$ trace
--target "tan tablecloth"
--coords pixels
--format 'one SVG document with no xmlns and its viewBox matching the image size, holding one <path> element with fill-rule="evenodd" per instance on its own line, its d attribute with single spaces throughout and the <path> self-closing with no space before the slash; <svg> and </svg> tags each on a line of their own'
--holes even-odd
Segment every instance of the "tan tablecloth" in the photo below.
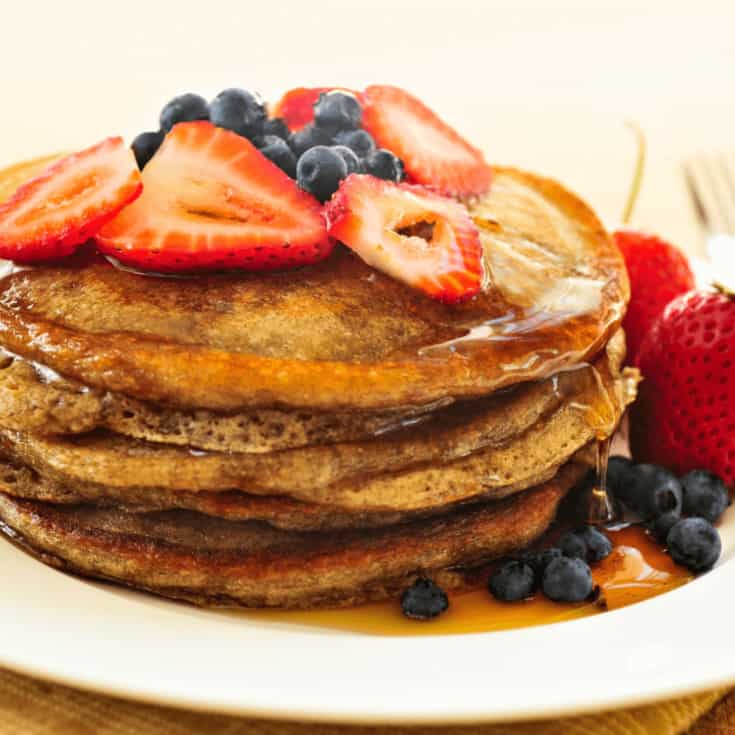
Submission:
<svg viewBox="0 0 735 735">
<path fill-rule="evenodd" d="M 392 735 L 429 733 L 447 735 L 601 735 L 735 735 L 735 692 L 716 691 L 660 704 L 591 716 L 543 722 L 468 726 L 455 728 L 441 727 L 392 728 L 283 723 L 195 713 L 128 702 L 42 682 L 0 669 L 0 735 L 197 735 L 201 733 L 208 735 Z"/>
</svg>

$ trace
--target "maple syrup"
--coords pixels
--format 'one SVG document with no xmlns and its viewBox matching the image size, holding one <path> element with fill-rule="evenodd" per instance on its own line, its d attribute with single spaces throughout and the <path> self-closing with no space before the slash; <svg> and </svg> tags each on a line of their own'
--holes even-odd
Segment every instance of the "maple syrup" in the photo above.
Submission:
<svg viewBox="0 0 735 735">
<path fill-rule="evenodd" d="M 554 603 L 539 593 L 524 602 L 508 603 L 495 600 L 484 587 L 450 595 L 450 609 L 438 618 L 425 623 L 404 618 L 397 600 L 366 604 L 347 609 L 306 611 L 253 611 L 244 614 L 259 621 L 338 630 L 349 632 L 388 636 L 441 635 L 479 633 L 529 627 L 571 620 L 621 608 L 675 589 L 692 579 L 691 573 L 675 564 L 665 552 L 646 533 L 640 526 L 629 526 L 607 532 L 613 544 L 613 550 L 608 557 L 593 567 L 593 580 L 600 588 L 600 597 L 594 601 L 572 604 Z"/>
</svg>

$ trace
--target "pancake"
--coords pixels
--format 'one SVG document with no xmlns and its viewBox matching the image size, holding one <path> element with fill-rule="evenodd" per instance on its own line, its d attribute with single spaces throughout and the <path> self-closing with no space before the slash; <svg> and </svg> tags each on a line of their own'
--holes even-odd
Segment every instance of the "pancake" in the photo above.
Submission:
<svg viewBox="0 0 735 735">
<path fill-rule="evenodd" d="M 254 522 L 233 523 L 185 511 L 151 514 L 138 514 L 86 506 L 59 506 L 0 495 L 0 520 L 6 533 L 48 563 L 76 573 L 107 579 L 166 596 L 208 605 L 267 607 L 305 607 L 345 605 L 397 595 L 419 575 L 440 577 L 442 570 L 483 563 L 528 546 L 545 531 L 554 519 L 559 502 L 585 471 L 581 466 L 568 465 L 550 482 L 505 501 L 462 508 L 439 518 L 419 520 L 377 529 L 368 534 L 361 530 L 324 534 L 282 531 Z M 460 583 L 460 574 L 441 577 L 443 584 Z"/>
<path fill-rule="evenodd" d="M 519 434 L 496 446 L 488 446 L 455 459 L 448 459 L 448 449 L 438 442 L 424 446 L 444 451 L 412 469 L 390 471 L 389 463 L 378 469 L 368 446 L 358 451 L 351 445 L 314 448 L 266 455 L 211 454 L 140 442 L 113 435 L 92 434 L 75 437 L 42 437 L 0 429 L 1 454 L 16 464 L 28 465 L 40 475 L 72 488 L 90 498 L 129 492 L 140 495 L 148 488 L 190 492 L 239 490 L 260 495 L 285 495 L 305 501 L 361 510 L 420 510 L 485 494 L 501 497 L 549 478 L 557 468 L 588 442 L 610 436 L 635 392 L 637 373 L 631 371 L 616 377 L 600 368 L 602 387 L 593 381 Z M 595 422 L 602 396 L 607 423 L 602 434 Z M 416 436 L 417 452 L 421 451 L 422 437 Z M 457 446 L 463 446 L 461 432 L 457 438 Z M 410 459 L 410 440 L 406 448 Z"/>
<path fill-rule="evenodd" d="M 296 410 L 258 409 L 232 414 L 217 413 L 204 409 L 189 410 L 170 408 L 91 388 L 78 382 L 64 378 L 45 366 L 30 362 L 6 352 L 0 352 L 0 425 L 20 431 L 47 435 L 84 433 L 99 428 L 152 442 L 194 447 L 214 451 L 249 453 L 264 453 L 305 446 L 370 438 L 409 425 L 414 426 L 428 419 L 431 413 L 453 401 L 448 399 L 423 406 L 373 412 L 322 413 Z"/>
<path fill-rule="evenodd" d="M 300 476 L 305 484 L 327 484 L 343 479 L 346 475 L 400 470 L 415 464 L 449 460 L 469 454 L 485 446 L 504 443 L 521 433 L 564 401 L 580 402 L 582 392 L 605 376 L 617 374 L 625 351 L 624 335 L 619 331 L 607 345 L 606 352 L 593 366 L 563 373 L 546 380 L 522 385 L 473 402 L 464 402 L 427 414 L 374 417 L 337 416 L 332 426 L 334 432 L 355 430 L 361 421 L 375 430 L 371 441 L 330 443 L 326 436 L 313 436 L 314 443 L 330 446 L 241 459 L 243 472 L 271 478 L 275 486 L 281 484 L 280 476 Z M 127 410 L 119 411 L 130 399 L 99 395 L 61 380 L 47 380 L 45 370 L 17 358 L 8 357 L 6 366 L 0 370 L 0 425 L 23 432 L 34 431 L 43 435 L 64 433 L 62 425 L 75 427 L 79 432 L 105 426 L 124 434 L 157 442 L 210 449 L 214 443 L 231 452 L 233 444 L 246 443 L 249 435 L 258 440 L 263 438 L 263 431 L 273 430 L 268 417 L 260 416 L 258 421 L 239 423 L 244 418 L 210 416 L 206 417 L 175 417 L 176 410 L 157 412 L 151 406 L 149 419 L 156 420 L 163 430 L 169 422 L 180 430 L 172 443 L 163 431 L 155 431 L 139 412 L 125 418 Z M 288 413 L 263 410 L 255 413 L 280 415 L 284 427 L 279 440 L 305 438 L 307 432 L 297 430 L 302 417 L 291 418 Z M 328 428 L 330 416 L 322 414 L 307 416 L 312 431 L 319 423 Z M 610 420 L 616 422 L 615 410 L 610 410 Z"/>
<path fill-rule="evenodd" d="M 345 248 L 338 247 L 326 261 L 306 268 L 278 273 L 210 275 L 191 279 L 146 277 L 118 269 L 99 257 L 81 256 L 61 264 L 14 270 L 0 280 L 0 342 L 9 350 L 95 388 L 169 406 L 231 412 L 252 408 L 306 408 L 327 411 L 398 409 L 448 398 L 480 396 L 517 383 L 549 376 L 595 356 L 619 326 L 629 294 L 623 258 L 589 207 L 554 181 L 511 169 L 496 167 L 492 191 L 469 208 L 480 228 L 488 279 L 484 293 L 461 305 L 445 306 L 371 268 Z"/>
</svg>

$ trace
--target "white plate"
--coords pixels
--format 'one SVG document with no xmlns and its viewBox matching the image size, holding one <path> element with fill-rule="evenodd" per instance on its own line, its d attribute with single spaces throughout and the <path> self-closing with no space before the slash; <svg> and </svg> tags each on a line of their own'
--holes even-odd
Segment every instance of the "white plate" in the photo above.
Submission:
<svg viewBox="0 0 735 735">
<path fill-rule="evenodd" d="M 714 571 L 675 591 L 621 610 L 570 622 L 506 632 L 435 637 L 388 638 L 301 628 L 247 619 L 247 615 L 209 612 L 108 586 L 82 581 L 47 568 L 8 543 L 0 543 L 4 598 L 0 611 L 0 665 L 77 686 L 141 700 L 247 715 L 346 722 L 458 722 L 524 719 L 615 708 L 675 696 L 735 682 L 735 509 L 729 510 L 721 530 L 725 547 L 722 561 Z"/>
</svg>

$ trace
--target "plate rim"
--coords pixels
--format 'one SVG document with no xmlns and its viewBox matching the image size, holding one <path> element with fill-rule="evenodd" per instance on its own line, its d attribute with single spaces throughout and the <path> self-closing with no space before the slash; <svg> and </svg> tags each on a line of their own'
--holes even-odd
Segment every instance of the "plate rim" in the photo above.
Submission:
<svg viewBox="0 0 735 735">
<path fill-rule="evenodd" d="M 533 698 L 504 702 L 489 698 L 470 707 L 459 707 L 450 695 L 442 706 L 423 710 L 426 693 L 409 689 L 405 694 L 411 702 L 397 709 L 375 704 L 368 695 L 362 706 L 346 711 L 336 700 L 316 702 L 306 707 L 282 688 L 276 697 L 244 688 L 238 699 L 231 692 L 216 697 L 197 691 L 196 673 L 182 687 L 150 686 L 135 680 L 97 675 L 67 660 L 19 655 L 17 644 L 11 652 L 6 644 L 0 648 L 0 665 L 31 677 L 126 700 L 196 711 L 272 720 L 371 725 L 441 725 L 535 720 L 630 708 L 735 684 L 735 647 L 715 638 L 719 649 L 731 652 L 723 668 L 722 658 L 708 670 L 686 667 L 669 680 L 639 674 L 613 692 L 587 690 L 581 698 L 567 691 L 556 706 L 534 704 Z M 541 635 L 548 640 L 577 638 L 589 642 L 589 636 L 624 627 L 637 619 L 655 619 L 659 608 L 665 610 L 696 610 L 703 597 L 711 607 L 714 590 L 719 623 L 727 625 L 727 612 L 735 612 L 735 600 L 727 604 L 728 583 L 735 581 L 735 559 L 730 558 L 710 573 L 687 585 L 629 607 L 590 617 L 529 628 L 487 633 L 421 637 L 387 637 L 327 631 L 249 620 L 244 616 L 231 619 L 228 624 L 266 638 L 282 636 L 285 627 L 289 649 L 296 643 L 340 640 L 357 650 L 389 646 L 401 656 L 427 643 L 445 651 L 453 640 L 460 647 L 491 654 L 494 649 L 534 643 Z M 80 579 L 41 564 L 10 543 L 4 543 L 0 552 L 0 559 L 10 550 L 17 573 L 26 574 L 30 583 L 35 576 L 74 595 L 76 591 L 113 609 L 119 608 L 122 622 L 130 612 L 125 606 L 142 611 L 151 610 L 159 617 L 192 618 L 197 626 L 220 628 L 216 623 L 233 615 L 208 611 L 86 579 Z M 735 509 L 722 529 L 728 558 L 735 541 Z M 6 595 L 6 601 L 0 608 L 0 623 L 7 617 L 13 601 L 23 606 L 22 596 Z M 110 630 L 104 626 L 97 631 L 97 638 Z M 66 613 L 79 613 L 72 602 Z M 665 636 L 655 645 L 673 642 Z M 44 600 L 43 591 L 37 599 Z"/>
</svg>

